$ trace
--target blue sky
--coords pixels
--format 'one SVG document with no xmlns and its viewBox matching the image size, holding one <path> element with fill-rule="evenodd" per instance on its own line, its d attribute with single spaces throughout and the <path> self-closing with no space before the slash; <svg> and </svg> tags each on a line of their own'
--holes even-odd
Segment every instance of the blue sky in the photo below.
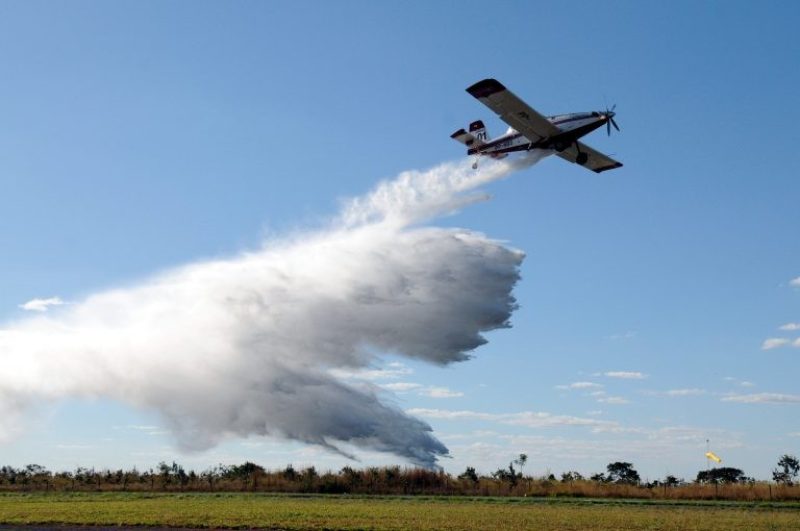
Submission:
<svg viewBox="0 0 800 531">
<path fill-rule="evenodd" d="M 4 75 L 0 90 L 0 318 L 6 323 L 27 317 L 20 304 L 40 297 L 76 301 L 109 288 L 128 286 L 167 268 L 256 248 L 264 238 L 318 227 L 336 215 L 344 198 L 363 195 L 382 180 L 464 156 L 449 134 L 480 117 L 494 134 L 506 127 L 463 89 L 481 78 L 496 77 L 544 114 L 601 109 L 616 102 L 621 133 L 608 137 L 599 130 L 585 141 L 625 162 L 622 169 L 597 175 L 552 158 L 485 188 L 493 198 L 433 224 L 477 230 L 525 252 L 512 329 L 492 332 L 472 360 L 443 368 L 386 355 L 374 382 L 403 390 L 390 399 L 429 423 L 454 456 L 442 464 L 455 473 L 470 465 L 488 473 L 524 451 L 531 456 L 526 472 L 601 471 L 610 460 L 629 460 L 650 479 L 670 473 L 691 478 L 703 466 L 706 438 L 727 463 L 764 479 L 782 453 L 800 454 L 799 331 L 778 328 L 800 321 L 799 227 L 800 221 L 795 94 L 800 50 L 794 30 L 800 9 L 794 2 L 641 2 L 503 3 L 487 11 L 484 3 L 260 2 L 33 2 L 7 2 L 0 6 L 0 45 Z M 100 398 L 43 404 L 23 434 L 0 447 L 4 463 L 19 465 L 35 461 L 52 467 L 152 465 L 171 458 L 198 468 L 250 458 L 267 466 L 315 464 L 336 469 L 347 461 L 316 447 L 256 437 L 231 440 L 203 453 L 181 453 L 156 413 Z M 393 456 L 361 452 L 363 463 L 398 463 Z"/>
</svg>

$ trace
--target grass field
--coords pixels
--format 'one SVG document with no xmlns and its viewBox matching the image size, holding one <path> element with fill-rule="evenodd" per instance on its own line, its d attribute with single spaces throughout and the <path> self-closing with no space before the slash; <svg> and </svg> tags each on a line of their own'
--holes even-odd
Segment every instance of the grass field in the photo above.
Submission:
<svg viewBox="0 0 800 531">
<path fill-rule="evenodd" d="M 250 494 L 169 494 L 82 493 L 78 494 L 0 494 L 0 524 L 160 525 L 182 527 L 261 528 L 295 530 L 464 530 L 469 529 L 604 530 L 800 530 L 800 503 L 757 504 L 722 502 L 667 502 L 571 499 L 520 498 L 375 497 L 339 496 L 297 496 Z"/>
</svg>

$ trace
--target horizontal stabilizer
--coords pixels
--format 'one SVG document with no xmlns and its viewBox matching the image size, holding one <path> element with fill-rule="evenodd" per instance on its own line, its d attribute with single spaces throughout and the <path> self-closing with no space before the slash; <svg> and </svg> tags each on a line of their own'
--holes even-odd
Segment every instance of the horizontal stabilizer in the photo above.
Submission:
<svg viewBox="0 0 800 531">
<path fill-rule="evenodd" d="M 477 143 L 481 143 L 470 133 L 469 133 L 462 128 L 457 131 L 451 135 L 451 138 L 463 144 L 468 147 L 472 147 Z"/>
</svg>

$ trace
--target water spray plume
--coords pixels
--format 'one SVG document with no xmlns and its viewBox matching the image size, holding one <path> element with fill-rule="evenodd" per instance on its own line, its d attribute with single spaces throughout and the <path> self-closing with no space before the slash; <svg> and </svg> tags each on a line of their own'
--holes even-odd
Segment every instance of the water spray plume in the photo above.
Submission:
<svg viewBox="0 0 800 531">
<path fill-rule="evenodd" d="M 265 244 L 261 249 L 224 260 L 198 262 L 166 271 L 134 286 L 95 293 L 82 301 L 0 326 L 0 435 L 13 436 L 35 404 L 71 397 L 113 399 L 160 414 L 184 450 L 203 450 L 229 438 L 266 435 L 307 442 L 343 453 L 342 444 L 396 454 L 415 464 L 429 467 L 448 452 L 427 424 L 382 401 L 373 387 L 352 384 L 335 375 L 336 370 L 355 370 L 375 365 L 378 354 L 387 352 L 443 365 L 468 359 L 487 331 L 508 326 L 516 302 L 512 296 L 523 254 L 472 231 L 420 226 L 425 221 L 452 212 L 484 197 L 473 190 L 538 160 L 530 157 L 521 161 L 488 163 L 475 173 L 464 163 L 450 163 L 422 172 L 408 172 L 349 202 L 328 228 Z"/>
</svg>

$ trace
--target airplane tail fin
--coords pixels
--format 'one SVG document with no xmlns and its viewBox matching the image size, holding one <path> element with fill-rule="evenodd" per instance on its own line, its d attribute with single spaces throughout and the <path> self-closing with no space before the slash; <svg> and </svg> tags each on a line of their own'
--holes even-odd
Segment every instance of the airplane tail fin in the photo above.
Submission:
<svg viewBox="0 0 800 531">
<path fill-rule="evenodd" d="M 488 140 L 488 133 L 482 121 L 478 120 L 471 123 L 469 127 L 469 133 L 473 135 L 476 139 L 484 143 Z"/>
<path fill-rule="evenodd" d="M 469 132 L 462 128 L 451 135 L 451 138 L 467 146 L 469 155 L 474 154 L 479 147 L 486 143 L 488 136 L 485 126 L 481 120 L 478 120 L 471 123 L 469 127 Z"/>
</svg>

